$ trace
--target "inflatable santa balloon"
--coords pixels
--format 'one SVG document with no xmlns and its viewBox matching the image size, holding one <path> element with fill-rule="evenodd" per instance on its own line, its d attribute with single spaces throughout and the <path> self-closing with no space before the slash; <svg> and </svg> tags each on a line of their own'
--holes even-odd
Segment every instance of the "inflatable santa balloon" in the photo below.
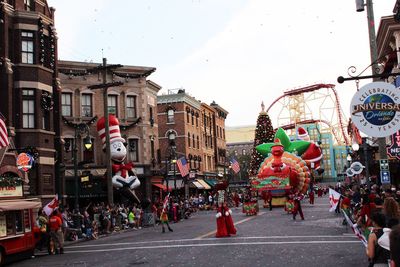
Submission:
<svg viewBox="0 0 400 267">
<path fill-rule="evenodd" d="M 125 145 L 125 140 L 121 137 L 118 119 L 113 115 L 109 115 L 109 125 L 110 147 L 110 152 L 112 164 L 112 183 L 114 187 L 122 192 L 126 195 L 126 192 L 132 196 L 135 200 L 139 202 L 139 200 L 135 194 L 134 189 L 140 186 L 140 182 L 137 176 L 132 161 L 126 164 L 122 163 L 126 160 L 127 151 Z M 105 119 L 103 116 L 97 123 L 97 130 L 103 144 L 103 149 L 107 148 L 106 147 L 106 142 Z"/>
<path fill-rule="evenodd" d="M 307 164 L 310 168 L 311 169 L 316 170 L 319 174 L 323 173 L 324 170 L 320 167 L 320 163 L 323 156 L 322 151 L 322 150 L 319 144 L 312 141 L 310 141 L 310 137 L 307 131 L 302 127 L 298 127 L 297 134 L 298 132 L 298 139 L 310 142 L 309 146 L 306 150 L 301 156 L 301 157 Z"/>
</svg>

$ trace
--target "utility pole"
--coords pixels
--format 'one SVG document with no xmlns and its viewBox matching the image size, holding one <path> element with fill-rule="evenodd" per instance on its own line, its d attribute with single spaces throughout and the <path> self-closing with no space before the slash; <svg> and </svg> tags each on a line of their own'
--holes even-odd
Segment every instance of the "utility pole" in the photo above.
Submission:
<svg viewBox="0 0 400 267">
<path fill-rule="evenodd" d="M 375 28 L 374 14 L 373 9 L 373 5 L 372 0 L 366 0 L 367 14 L 368 25 L 369 35 L 370 49 L 372 68 L 372 74 L 374 75 L 378 74 L 377 71 L 378 70 L 377 65 L 377 61 L 378 57 L 376 37 Z M 386 137 L 380 137 L 379 139 L 378 137 L 379 153 L 380 159 L 387 159 L 386 142 Z M 367 178 L 367 183 L 368 187 L 370 186 L 369 179 L 369 177 L 365 177 Z M 377 81 L 377 78 L 374 78 L 373 81 Z M 363 151 L 367 152 L 366 150 Z"/>
<path fill-rule="evenodd" d="M 103 57 L 103 64 L 93 70 L 94 72 L 98 71 L 102 71 L 102 84 L 88 86 L 89 89 L 103 89 L 103 93 L 105 125 L 106 147 L 107 175 L 107 190 L 108 204 L 113 204 L 113 196 L 112 173 L 111 156 L 110 147 L 110 142 L 109 123 L 108 100 L 108 87 L 114 87 L 119 86 L 123 84 L 122 82 L 115 82 L 107 83 L 107 70 L 112 69 L 123 67 L 119 64 L 113 65 L 107 65 L 107 59 Z"/>
</svg>

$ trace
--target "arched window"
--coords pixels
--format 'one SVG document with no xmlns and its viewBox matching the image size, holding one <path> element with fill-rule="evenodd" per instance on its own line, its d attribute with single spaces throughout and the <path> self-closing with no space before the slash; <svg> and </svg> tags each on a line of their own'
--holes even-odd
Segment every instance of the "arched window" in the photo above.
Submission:
<svg viewBox="0 0 400 267">
<path fill-rule="evenodd" d="M 192 146 L 191 145 L 191 136 L 189 132 L 188 133 L 188 147 Z"/>
<path fill-rule="evenodd" d="M 193 148 L 197 148 L 196 147 L 195 135 L 194 134 L 192 135 L 193 141 Z"/>
<path fill-rule="evenodd" d="M 197 136 L 197 149 L 199 149 L 200 140 L 199 142 L 199 136 Z"/>
<path fill-rule="evenodd" d="M 167 112 L 167 123 L 174 123 L 174 111 L 173 109 L 169 109 Z"/>
</svg>

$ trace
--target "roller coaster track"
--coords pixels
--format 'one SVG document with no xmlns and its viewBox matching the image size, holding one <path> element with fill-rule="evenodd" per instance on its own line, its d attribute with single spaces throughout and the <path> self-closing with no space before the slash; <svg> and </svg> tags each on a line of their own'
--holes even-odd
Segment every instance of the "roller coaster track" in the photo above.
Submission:
<svg viewBox="0 0 400 267">
<path fill-rule="evenodd" d="M 295 89 L 286 91 L 283 95 L 274 100 L 268 108 L 267 113 L 271 109 L 273 105 L 283 98 L 306 93 L 326 88 L 331 89 L 334 94 L 335 98 L 335 108 L 337 113 L 339 126 L 343 138 L 346 145 L 350 145 L 350 142 L 345 130 L 345 124 L 343 120 L 342 110 L 340 104 L 339 98 L 334 84 L 316 84 L 309 86 Z M 341 140 L 337 131 L 337 130 L 332 127 L 331 123 L 325 120 L 316 120 L 310 119 L 312 120 L 305 120 L 297 123 L 297 124 L 301 123 L 303 124 L 310 123 L 314 123 L 318 122 L 327 124 L 331 128 L 334 135 L 336 139 L 340 144 Z M 283 126 L 282 128 L 287 129 L 292 129 L 296 127 L 294 123 Z"/>
</svg>

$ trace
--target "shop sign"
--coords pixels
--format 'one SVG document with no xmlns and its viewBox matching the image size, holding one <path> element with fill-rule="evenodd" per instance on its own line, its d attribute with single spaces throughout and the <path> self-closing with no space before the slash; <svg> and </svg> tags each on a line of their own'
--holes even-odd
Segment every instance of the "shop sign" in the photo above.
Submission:
<svg viewBox="0 0 400 267">
<path fill-rule="evenodd" d="M 393 134 L 400 130 L 400 90 L 391 84 L 383 82 L 372 82 L 360 88 L 360 90 L 353 96 L 350 109 L 351 115 L 351 119 L 358 129 L 369 136 L 374 137 L 385 137 Z"/>
<path fill-rule="evenodd" d="M 23 194 L 22 185 L 18 185 L 16 186 L 6 186 L 0 187 L 0 198 L 7 197 L 19 197 L 23 196 Z"/>
<path fill-rule="evenodd" d="M 388 156 L 393 157 L 391 158 L 396 158 L 400 160 L 400 131 L 398 131 L 390 137 L 392 142 L 391 146 L 387 148 L 387 152 Z"/>
<path fill-rule="evenodd" d="M 17 167 L 18 169 L 23 171 L 26 172 L 30 170 L 32 168 L 34 160 L 32 156 L 30 154 L 26 153 L 20 153 L 17 158 Z"/>
</svg>

